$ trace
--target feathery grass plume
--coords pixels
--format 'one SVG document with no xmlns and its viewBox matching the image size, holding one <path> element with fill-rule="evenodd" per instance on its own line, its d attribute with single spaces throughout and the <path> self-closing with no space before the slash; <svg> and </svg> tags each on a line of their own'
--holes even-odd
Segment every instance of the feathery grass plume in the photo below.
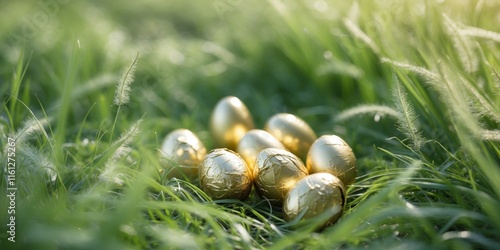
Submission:
<svg viewBox="0 0 500 250">
<path fill-rule="evenodd" d="M 393 79 L 392 94 L 396 109 L 399 113 L 398 118 L 398 129 L 409 138 L 411 142 L 410 146 L 415 150 L 418 151 L 425 142 L 424 138 L 421 136 L 420 125 L 412 105 L 408 99 L 408 95 L 395 73 L 393 73 Z"/>
<path fill-rule="evenodd" d="M 425 68 L 417 66 L 412 65 L 407 63 L 395 61 L 390 59 L 386 57 L 381 57 L 380 60 L 383 63 L 388 63 L 392 65 L 393 66 L 403 69 L 408 70 L 414 73 L 423 77 L 428 81 L 431 82 L 435 82 L 439 80 L 439 75 Z"/>
<path fill-rule="evenodd" d="M 500 33 L 498 33 L 491 31 L 471 26 L 467 26 L 463 25 L 463 27 L 461 31 L 462 34 L 466 36 L 480 38 L 486 39 L 500 43 Z"/>
<path fill-rule="evenodd" d="M 141 132 L 140 130 L 140 126 L 143 120 L 143 118 L 141 118 L 133 124 L 126 132 L 122 134 L 118 140 L 113 144 L 116 145 L 120 145 L 116 151 L 114 153 L 112 159 L 114 158 L 115 160 L 123 156 L 122 152 L 119 150 L 123 147 L 126 147 L 131 144 L 137 135 Z"/>
<path fill-rule="evenodd" d="M 129 94 L 131 90 L 130 85 L 133 81 L 137 62 L 139 56 L 138 52 L 132 63 L 126 72 L 122 76 L 117 86 L 114 99 L 114 104 L 118 106 L 117 111 L 115 115 L 111 129 L 109 143 L 112 141 L 117 120 L 118 120 L 118 116 L 120 112 L 121 106 L 128 103 L 130 98 L 129 99 Z"/>
<path fill-rule="evenodd" d="M 356 116 L 367 115 L 373 115 L 376 117 L 384 116 L 386 115 L 397 118 L 399 117 L 399 113 L 397 111 L 390 107 L 382 105 L 374 105 L 362 104 L 345 110 L 336 116 L 334 120 L 337 122 L 344 121 L 352 118 Z"/>
<path fill-rule="evenodd" d="M 23 163 L 23 167 L 29 167 L 35 170 L 35 172 L 44 171 L 47 175 L 50 181 L 52 182 L 56 181 L 57 175 L 56 168 L 54 162 L 49 159 L 41 150 L 23 143 L 22 144 L 18 144 L 17 148 L 19 149 L 19 153 L 20 157 L 24 160 Z M 33 171 L 28 171 L 32 174 L 33 174 Z"/>
<path fill-rule="evenodd" d="M 46 118 L 38 120 L 38 119 L 31 117 L 29 118 L 23 122 L 23 126 L 17 130 L 13 136 L 19 144 L 20 143 L 25 142 L 31 138 L 34 134 L 38 132 L 42 132 L 45 133 L 44 128 L 49 122 L 50 121 Z"/>
<path fill-rule="evenodd" d="M 443 87 L 440 91 L 444 101 L 453 113 L 455 118 L 460 118 L 461 124 L 467 128 L 469 132 L 475 134 L 477 137 L 482 138 L 482 136 L 484 125 L 481 121 L 481 117 L 488 117 L 497 123 L 500 122 L 500 117 L 498 108 L 493 104 L 475 88 L 469 80 L 455 74 L 453 80 L 451 76 L 450 69 L 446 69 L 441 66 L 440 71 L 441 71 L 443 82 L 445 83 Z"/>
<path fill-rule="evenodd" d="M 452 39 L 453 45 L 459 56 L 463 67 L 466 72 L 470 73 L 477 72 L 479 65 L 479 60 L 478 56 L 474 53 L 474 43 L 467 37 L 464 34 L 458 26 L 445 14 L 443 14 L 445 21 L 445 25 L 448 33 Z"/>
<path fill-rule="evenodd" d="M 140 132 L 140 125 L 144 119 L 141 118 L 136 122 L 124 133 L 120 137 L 117 141 L 112 144 L 111 148 L 116 148 L 116 149 L 111 156 L 104 165 L 104 169 L 100 175 L 98 179 L 109 182 L 113 182 L 119 185 L 124 184 L 120 173 L 117 173 L 116 166 L 117 168 L 116 161 L 122 157 L 130 153 L 131 149 L 129 146 Z"/>
<path fill-rule="evenodd" d="M 139 56 L 139 52 L 137 54 L 131 65 L 129 67 L 124 73 L 120 79 L 117 85 L 117 88 L 115 93 L 114 102 L 115 105 L 120 106 L 128 103 L 129 101 L 129 94 L 131 90 L 130 86 L 131 84 L 134 80 L 134 76 L 137 62 Z"/>
<path fill-rule="evenodd" d="M 464 86 L 470 96 L 475 99 L 474 101 L 478 103 L 475 108 L 480 115 L 489 117 L 490 118 L 494 120 L 495 122 L 500 123 L 500 110 L 496 106 L 491 104 L 476 88 L 470 84 L 470 82 L 464 79 L 461 79 L 462 86 Z"/>
<path fill-rule="evenodd" d="M 482 130 L 480 134 L 482 140 L 491 141 L 495 141 L 500 142 L 500 130 Z"/>
<path fill-rule="evenodd" d="M 487 116 L 488 111 L 488 107 L 481 107 L 481 102 L 486 104 L 487 102 L 474 87 L 470 85 L 468 81 L 459 75 L 451 73 L 451 69 L 446 67 L 445 64 L 439 64 L 438 69 L 442 79 L 441 83 L 436 90 L 438 91 L 440 98 L 452 113 L 452 118 L 456 121 L 461 120 L 453 118 L 461 117 L 464 121 L 468 121 L 470 132 L 479 133 L 478 128 L 483 126 L 480 121 L 482 117 Z M 464 119 L 468 116 L 471 119 Z M 455 66 L 459 68 L 459 65 Z"/>
<path fill-rule="evenodd" d="M 445 65 L 441 65 L 438 69 L 442 77 L 443 83 L 443 88 L 439 90 L 443 101 L 451 113 L 451 117 L 454 125 L 458 126 L 469 134 L 475 137 L 481 134 L 481 130 L 483 130 L 483 124 L 480 123 L 480 114 L 474 110 L 469 100 L 471 99 L 470 95 L 462 85 L 465 84 L 460 82 L 465 80 L 461 77 L 456 76 L 451 68 L 445 67 Z"/>
<path fill-rule="evenodd" d="M 378 55 L 380 54 L 380 50 L 378 47 L 368 35 L 362 31 L 358 25 L 352 20 L 347 18 L 346 17 L 343 21 L 343 22 L 345 26 L 352 34 L 353 35 L 360 40 L 367 46 L 376 54 Z"/>
</svg>

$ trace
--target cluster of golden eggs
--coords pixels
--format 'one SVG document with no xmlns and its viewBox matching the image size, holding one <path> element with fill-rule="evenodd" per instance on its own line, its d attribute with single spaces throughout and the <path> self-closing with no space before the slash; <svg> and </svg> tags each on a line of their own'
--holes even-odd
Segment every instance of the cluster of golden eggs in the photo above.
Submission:
<svg viewBox="0 0 500 250">
<path fill-rule="evenodd" d="M 245 200 L 249 195 L 253 186 L 259 196 L 275 205 L 282 206 L 285 219 L 290 222 L 300 216 L 300 220 L 318 216 L 327 212 L 331 215 L 324 225 L 330 224 L 336 221 L 342 212 L 346 202 L 346 188 L 354 182 L 357 173 L 355 156 L 349 145 L 337 135 L 324 135 L 319 138 L 306 122 L 293 114 L 279 112 L 268 119 L 263 129 L 256 129 L 251 115 L 245 104 L 237 97 L 229 96 L 220 100 L 215 107 L 210 118 L 210 131 L 217 147 L 208 152 L 201 140 L 192 132 L 186 129 L 177 129 L 167 135 L 161 149 L 162 158 L 173 164 L 168 164 L 168 177 L 178 177 L 185 176 L 191 179 L 198 177 L 199 183 L 204 192 L 214 199 L 234 199 Z"/>
</svg>

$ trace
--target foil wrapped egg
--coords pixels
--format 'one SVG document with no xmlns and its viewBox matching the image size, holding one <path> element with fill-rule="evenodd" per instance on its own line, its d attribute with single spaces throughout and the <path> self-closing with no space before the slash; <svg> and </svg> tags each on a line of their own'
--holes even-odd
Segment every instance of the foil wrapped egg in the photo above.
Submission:
<svg viewBox="0 0 500 250">
<path fill-rule="evenodd" d="M 176 129 L 168 134 L 163 141 L 160 152 L 160 161 L 165 170 L 167 178 L 177 177 L 178 178 L 188 177 L 190 179 L 197 177 L 198 171 L 198 166 L 205 157 L 207 152 L 205 147 L 201 140 L 192 132 L 186 129 Z"/>
<path fill-rule="evenodd" d="M 325 172 L 331 173 L 337 177 L 347 186 L 353 184 L 357 175 L 356 160 L 355 156 L 350 146 L 341 138 L 335 135 L 323 135 L 312 144 L 307 155 L 306 165 L 310 173 Z"/>
<path fill-rule="evenodd" d="M 265 130 L 258 129 L 254 129 L 247 132 L 241 139 L 238 144 L 237 153 L 244 159 L 251 170 L 253 172 L 255 161 L 259 153 L 263 150 L 267 148 L 276 148 L 285 149 L 284 145 Z"/>
<path fill-rule="evenodd" d="M 250 170 L 244 160 L 235 152 L 231 150 L 223 148 L 219 148 L 210 151 L 202 161 L 199 167 L 199 177 L 200 185 L 204 192 L 212 198 L 215 199 L 234 199 L 245 200 L 248 196 L 252 188 L 252 180 Z"/>
<path fill-rule="evenodd" d="M 319 228 L 326 226 L 335 222 L 340 216 L 346 202 L 346 196 L 345 187 L 341 181 L 333 175 L 328 173 L 316 173 L 307 176 L 296 183 L 296 184 L 287 194 L 283 203 L 284 220 L 291 221 L 295 219 L 301 220 L 313 218 L 317 218 L 319 216 L 325 216 L 325 221 Z"/>
<path fill-rule="evenodd" d="M 255 162 L 254 174 L 255 178 L 255 187 L 259 196 L 267 199 L 273 203 L 281 205 L 286 195 L 293 186 L 300 180 L 308 175 L 308 170 L 300 159 L 290 152 L 284 149 L 274 148 L 268 148 L 263 150 L 259 153 Z"/>
<path fill-rule="evenodd" d="M 231 95 L 220 100 L 216 105 L 211 115 L 210 122 L 210 130 L 215 142 L 218 147 L 235 150 L 239 141 L 247 131 L 254 128 L 254 124 L 252 116 L 244 103 L 238 98 Z"/>
<path fill-rule="evenodd" d="M 308 124 L 303 120 L 293 114 L 285 113 L 274 114 L 266 123 L 265 126 L 265 130 L 267 131 L 279 140 L 289 151 L 298 156 L 302 159 L 306 159 L 307 152 L 312 144 L 317 138 L 316 134 Z"/>
</svg>

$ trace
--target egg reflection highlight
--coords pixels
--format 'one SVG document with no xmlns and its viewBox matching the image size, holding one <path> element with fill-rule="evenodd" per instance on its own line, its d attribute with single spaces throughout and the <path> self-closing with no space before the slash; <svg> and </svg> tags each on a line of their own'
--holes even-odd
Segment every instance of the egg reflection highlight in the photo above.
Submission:
<svg viewBox="0 0 500 250">
<path fill-rule="evenodd" d="M 285 113 L 274 114 L 266 123 L 265 126 L 265 130 L 267 131 L 275 137 L 291 152 L 301 158 L 305 160 L 309 148 L 312 144 L 317 138 L 316 134 L 308 124 L 303 120 L 293 114 Z"/>
<path fill-rule="evenodd" d="M 190 179 L 196 178 L 198 173 L 198 166 L 206 155 L 206 148 L 199 138 L 192 132 L 186 129 L 176 129 L 168 134 L 163 141 L 160 152 L 160 161 L 165 170 L 168 179 L 174 177 L 179 178 L 187 177 Z"/>
<path fill-rule="evenodd" d="M 199 169 L 199 177 L 200 185 L 204 192 L 213 199 L 234 199 L 245 200 L 248 196 L 252 187 L 252 180 L 250 170 L 244 160 L 234 151 L 227 149 L 219 149 L 221 148 L 212 150 L 208 153 L 201 163 Z"/>
<path fill-rule="evenodd" d="M 210 130 L 217 147 L 235 150 L 240 139 L 244 136 L 246 132 L 254 128 L 254 124 L 253 119 L 248 109 L 245 105 L 239 98 L 233 96 L 229 96 L 220 100 L 216 105 L 210 117 Z"/>
</svg>

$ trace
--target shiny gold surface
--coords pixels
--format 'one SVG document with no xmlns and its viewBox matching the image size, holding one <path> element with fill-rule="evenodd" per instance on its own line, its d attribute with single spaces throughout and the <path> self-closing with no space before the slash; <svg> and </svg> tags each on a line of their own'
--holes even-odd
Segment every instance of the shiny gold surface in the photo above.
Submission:
<svg viewBox="0 0 500 250">
<path fill-rule="evenodd" d="M 252 182 L 250 170 L 243 159 L 233 151 L 226 149 L 214 149 L 208 153 L 200 165 L 199 170 L 199 177 L 200 185 L 204 192 L 214 199 L 236 199 L 243 200 L 247 198 L 252 188 Z"/>
<path fill-rule="evenodd" d="M 313 142 L 318 138 L 315 133 L 309 125 L 304 121 L 298 117 L 292 114 L 284 113 L 280 113 L 273 116 L 269 119 L 265 125 L 265 130 L 267 131 L 275 137 L 291 152 L 296 155 L 305 160 L 308 151 Z"/>
<path fill-rule="evenodd" d="M 284 218 L 288 221 L 296 219 L 300 215 L 304 214 L 299 220 L 312 218 L 328 213 L 328 218 L 322 226 L 325 226 L 334 223 L 340 216 L 346 201 L 346 197 L 345 188 L 342 182 L 336 177 L 328 173 L 316 173 L 305 177 L 296 183 L 296 184 L 287 194 L 283 203 Z"/>
<path fill-rule="evenodd" d="M 267 148 L 276 148 L 285 149 L 282 143 L 266 131 L 258 129 L 254 129 L 247 132 L 241 139 L 238 144 L 237 151 L 240 156 L 245 160 L 247 164 L 250 168 L 253 174 L 254 165 L 258 154 L 263 150 Z"/>
<path fill-rule="evenodd" d="M 341 138 L 335 135 L 323 135 L 314 142 L 310 148 L 307 157 L 306 164 L 310 173 L 327 172 L 336 176 L 347 186 L 353 184 L 357 175 L 356 160 L 354 153 L 348 144 Z"/>
<path fill-rule="evenodd" d="M 220 100 L 215 107 L 211 115 L 210 122 L 210 130 L 217 147 L 226 148 L 236 150 L 239 141 L 247 131 L 254 128 L 254 124 L 253 119 L 249 111 L 243 102 L 235 96 L 229 96 Z"/>
<path fill-rule="evenodd" d="M 178 178 L 182 178 L 185 176 L 191 179 L 196 177 L 198 173 L 198 166 L 206 155 L 206 149 L 204 145 L 194 133 L 186 129 L 178 129 L 169 133 L 165 138 L 162 144 L 160 152 L 160 160 L 167 173 L 167 178 L 177 177 Z"/>
<path fill-rule="evenodd" d="M 301 179 L 308 175 L 307 169 L 301 160 L 296 156 L 284 149 L 272 148 L 268 148 L 261 151 L 258 155 L 255 164 L 254 173 L 256 190 L 260 197 L 264 197 L 276 204 L 281 204 L 285 196 L 292 187 Z"/>
</svg>

